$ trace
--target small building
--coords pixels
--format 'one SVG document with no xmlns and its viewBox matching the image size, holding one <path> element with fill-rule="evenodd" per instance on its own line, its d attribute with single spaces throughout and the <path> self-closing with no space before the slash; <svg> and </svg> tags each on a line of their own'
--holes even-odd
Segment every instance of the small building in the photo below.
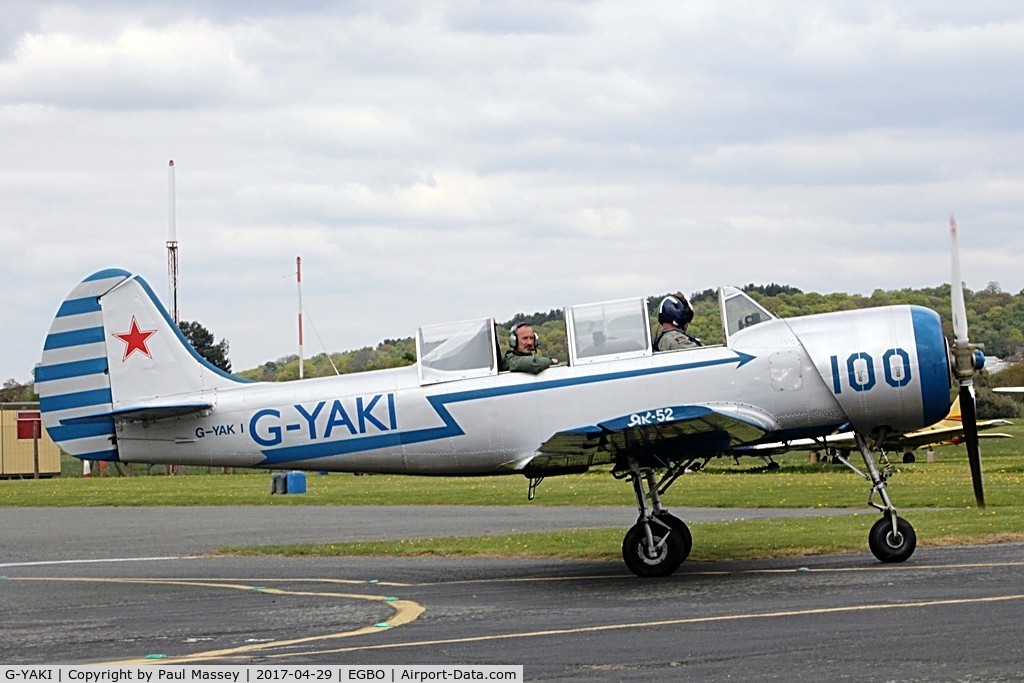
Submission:
<svg viewBox="0 0 1024 683">
<path fill-rule="evenodd" d="M 39 403 L 33 402 L 0 403 L 0 478 L 16 478 L 33 477 L 37 472 L 40 477 L 50 477 L 59 475 L 61 471 L 61 451 L 43 427 L 41 421 Z"/>
</svg>

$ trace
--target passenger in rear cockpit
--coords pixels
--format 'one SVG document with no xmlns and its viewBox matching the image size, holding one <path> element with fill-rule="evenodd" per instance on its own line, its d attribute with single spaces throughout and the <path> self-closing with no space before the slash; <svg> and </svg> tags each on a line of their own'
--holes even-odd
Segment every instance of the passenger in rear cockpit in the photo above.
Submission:
<svg viewBox="0 0 1024 683">
<path fill-rule="evenodd" d="M 676 350 L 703 345 L 698 339 L 686 333 L 686 329 L 693 318 L 693 310 L 686 298 L 681 292 L 664 298 L 659 307 L 658 321 L 660 325 L 660 329 L 653 343 L 654 352 Z"/>
</svg>

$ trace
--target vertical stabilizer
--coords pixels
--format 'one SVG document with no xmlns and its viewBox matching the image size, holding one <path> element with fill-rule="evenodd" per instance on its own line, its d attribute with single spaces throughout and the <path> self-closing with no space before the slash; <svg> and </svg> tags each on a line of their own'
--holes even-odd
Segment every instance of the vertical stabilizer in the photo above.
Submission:
<svg viewBox="0 0 1024 683">
<path fill-rule="evenodd" d="M 133 275 L 101 297 L 102 318 L 106 334 L 106 348 L 114 409 L 119 410 L 129 409 L 141 403 L 166 403 L 178 397 L 190 396 L 216 389 L 233 387 L 244 381 L 217 368 L 206 361 L 191 347 L 145 280 Z"/>
<path fill-rule="evenodd" d="M 117 460 L 116 420 L 142 414 L 144 409 L 163 408 L 201 403 L 214 404 L 216 391 L 246 382 L 210 365 L 190 346 L 143 278 L 123 270 L 108 269 L 88 277 L 74 289 L 60 307 L 45 342 L 42 360 L 35 372 L 44 425 L 53 439 L 67 453 L 90 460 Z"/>
</svg>

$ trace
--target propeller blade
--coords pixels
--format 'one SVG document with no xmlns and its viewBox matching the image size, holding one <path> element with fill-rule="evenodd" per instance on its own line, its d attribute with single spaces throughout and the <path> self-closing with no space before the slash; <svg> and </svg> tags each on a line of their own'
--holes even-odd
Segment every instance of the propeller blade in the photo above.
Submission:
<svg viewBox="0 0 1024 683">
<path fill-rule="evenodd" d="M 960 401 L 965 440 L 974 491 L 978 508 L 985 508 L 981 467 L 979 441 L 976 414 L 976 406 L 972 380 L 960 383 Z"/>
<path fill-rule="evenodd" d="M 957 343 L 968 343 L 968 327 L 960 267 L 956 218 L 950 215 L 951 254 L 952 276 L 951 281 L 952 315 L 953 330 Z"/>
</svg>

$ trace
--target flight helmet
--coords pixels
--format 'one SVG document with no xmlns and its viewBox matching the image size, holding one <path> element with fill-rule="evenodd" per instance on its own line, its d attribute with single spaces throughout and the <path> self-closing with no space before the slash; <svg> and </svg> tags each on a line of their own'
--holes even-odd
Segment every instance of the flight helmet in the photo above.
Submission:
<svg viewBox="0 0 1024 683">
<path fill-rule="evenodd" d="M 681 329 L 685 328 L 692 320 L 694 316 L 693 310 L 686 299 L 681 293 L 676 295 L 671 295 L 663 299 L 659 307 L 658 323 L 671 323 L 677 326 Z"/>
</svg>

